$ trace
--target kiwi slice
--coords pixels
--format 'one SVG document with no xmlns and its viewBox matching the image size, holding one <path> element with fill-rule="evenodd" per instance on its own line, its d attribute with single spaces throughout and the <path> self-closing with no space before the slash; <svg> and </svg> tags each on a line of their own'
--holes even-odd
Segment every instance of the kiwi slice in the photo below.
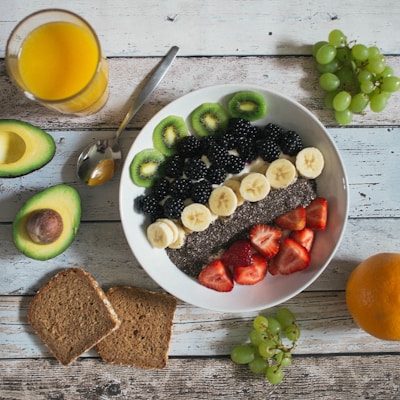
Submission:
<svg viewBox="0 0 400 400">
<path fill-rule="evenodd" d="M 218 103 L 203 103 L 191 112 L 190 117 L 190 121 L 193 129 L 197 134 L 198 136 L 203 137 L 212 135 L 217 137 L 225 132 L 227 125 L 229 117 L 228 113 L 222 105 Z"/>
<path fill-rule="evenodd" d="M 265 116 L 267 110 L 266 103 L 262 95 L 256 92 L 252 91 L 239 91 L 232 96 L 228 102 L 228 107 L 229 111 L 233 117 L 246 119 L 252 121 L 259 119 Z"/>
<path fill-rule="evenodd" d="M 170 156 L 176 154 L 176 144 L 184 137 L 188 135 L 188 130 L 185 122 L 183 118 L 178 116 L 170 115 L 160 121 L 154 129 L 152 138 L 154 147 L 166 156 Z"/>
<path fill-rule="evenodd" d="M 155 149 L 151 148 L 145 149 L 137 153 L 134 157 L 130 165 L 130 176 L 133 182 L 137 185 L 143 187 L 149 187 L 153 186 L 156 181 L 163 175 L 163 168 L 165 157 L 161 152 Z"/>
</svg>

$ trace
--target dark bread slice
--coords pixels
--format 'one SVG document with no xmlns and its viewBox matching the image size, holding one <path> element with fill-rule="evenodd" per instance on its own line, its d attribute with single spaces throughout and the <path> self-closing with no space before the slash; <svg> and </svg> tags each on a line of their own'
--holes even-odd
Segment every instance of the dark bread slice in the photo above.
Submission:
<svg viewBox="0 0 400 400">
<path fill-rule="evenodd" d="M 173 319 L 177 303 L 175 297 L 165 293 L 155 292 L 140 288 L 124 286 L 110 288 L 106 293 L 121 322 L 120 327 L 96 345 L 98 352 L 103 361 L 118 365 L 134 366 L 146 369 L 162 369 L 167 365 L 169 345 L 172 333 Z"/>
<path fill-rule="evenodd" d="M 49 282 L 38 291 L 31 302 L 28 313 L 28 321 L 37 335 L 41 338 L 55 357 L 64 365 L 68 365 L 85 352 L 94 346 L 106 336 L 119 327 L 120 322 L 108 299 L 99 285 L 89 273 L 79 268 L 68 268 L 52 277 Z"/>
</svg>

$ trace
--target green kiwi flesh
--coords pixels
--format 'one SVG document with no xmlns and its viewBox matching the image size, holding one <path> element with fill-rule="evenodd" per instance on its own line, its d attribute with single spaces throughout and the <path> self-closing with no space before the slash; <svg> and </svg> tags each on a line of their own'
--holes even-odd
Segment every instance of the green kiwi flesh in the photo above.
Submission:
<svg viewBox="0 0 400 400">
<path fill-rule="evenodd" d="M 170 115 L 160 121 L 154 129 L 152 138 L 154 147 L 156 149 L 166 156 L 170 156 L 176 154 L 176 144 L 184 137 L 188 135 L 188 130 L 185 122 L 183 118 L 178 116 Z"/>
<path fill-rule="evenodd" d="M 234 94 L 231 98 L 228 103 L 228 107 L 229 111 L 233 117 L 246 119 L 252 121 L 265 117 L 267 109 L 265 101 L 261 94 L 253 91 L 241 91 Z"/>
<path fill-rule="evenodd" d="M 152 148 L 148 148 L 150 149 L 145 149 L 137 153 L 134 157 L 130 165 L 130 169 L 129 170 L 131 179 L 137 186 L 144 187 L 149 187 L 153 186 L 156 181 L 163 176 L 163 168 L 165 157 L 161 152 Z"/>
<path fill-rule="evenodd" d="M 212 135 L 217 137 L 222 134 L 225 130 L 227 126 L 229 115 L 225 109 L 221 104 L 217 103 L 203 103 L 191 112 L 190 117 L 190 122 L 193 129 L 199 137 L 203 137 Z"/>
</svg>

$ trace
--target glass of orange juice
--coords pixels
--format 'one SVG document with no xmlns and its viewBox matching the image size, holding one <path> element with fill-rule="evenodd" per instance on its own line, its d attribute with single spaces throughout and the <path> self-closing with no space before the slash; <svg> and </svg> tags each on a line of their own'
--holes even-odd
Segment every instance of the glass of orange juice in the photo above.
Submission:
<svg viewBox="0 0 400 400">
<path fill-rule="evenodd" d="M 15 84 L 21 88 L 27 97 L 47 107 L 66 114 L 87 115 L 94 113 L 101 109 L 107 101 L 108 95 L 108 64 L 102 53 L 99 41 L 96 34 L 90 25 L 79 16 L 69 11 L 56 9 L 47 9 L 31 14 L 24 19 L 15 27 L 8 40 L 6 50 L 6 64 L 8 72 Z"/>
</svg>

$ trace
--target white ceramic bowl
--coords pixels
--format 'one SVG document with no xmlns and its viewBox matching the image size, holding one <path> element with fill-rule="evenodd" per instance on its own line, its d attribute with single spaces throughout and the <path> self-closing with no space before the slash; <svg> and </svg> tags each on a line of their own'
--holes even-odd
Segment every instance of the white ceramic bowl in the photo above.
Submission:
<svg viewBox="0 0 400 400">
<path fill-rule="evenodd" d="M 265 309 L 282 303 L 301 292 L 317 279 L 328 265 L 334 254 L 344 233 L 348 212 L 349 190 L 344 166 L 339 153 L 328 132 L 313 114 L 301 105 L 280 94 L 255 86 L 231 84 L 210 87 L 192 92 L 172 102 L 155 115 L 145 126 L 133 144 L 126 158 L 122 173 L 120 188 L 120 211 L 123 228 L 128 242 L 136 258 L 150 277 L 169 293 L 184 301 L 200 307 L 217 311 L 232 312 L 244 312 Z M 271 122 L 281 125 L 286 130 L 294 130 L 300 134 L 305 145 L 318 147 L 325 156 L 325 166 L 323 172 L 317 180 L 318 195 L 325 197 L 329 203 L 329 220 L 327 230 L 317 233 L 311 256 L 311 264 L 306 270 L 286 276 L 268 276 L 261 282 L 253 286 L 236 285 L 230 293 L 220 293 L 202 286 L 197 281 L 179 270 L 170 260 L 165 251 L 152 248 L 146 237 L 146 224 L 144 216 L 133 210 L 133 199 L 144 192 L 143 188 L 133 185 L 129 175 L 129 166 L 135 154 L 142 149 L 152 147 L 152 131 L 159 121 L 169 115 L 180 115 L 186 118 L 194 108 L 204 102 L 226 102 L 228 95 L 241 90 L 254 90 L 262 93 L 267 103 L 267 116 L 254 124 L 261 125 Z"/>
</svg>

